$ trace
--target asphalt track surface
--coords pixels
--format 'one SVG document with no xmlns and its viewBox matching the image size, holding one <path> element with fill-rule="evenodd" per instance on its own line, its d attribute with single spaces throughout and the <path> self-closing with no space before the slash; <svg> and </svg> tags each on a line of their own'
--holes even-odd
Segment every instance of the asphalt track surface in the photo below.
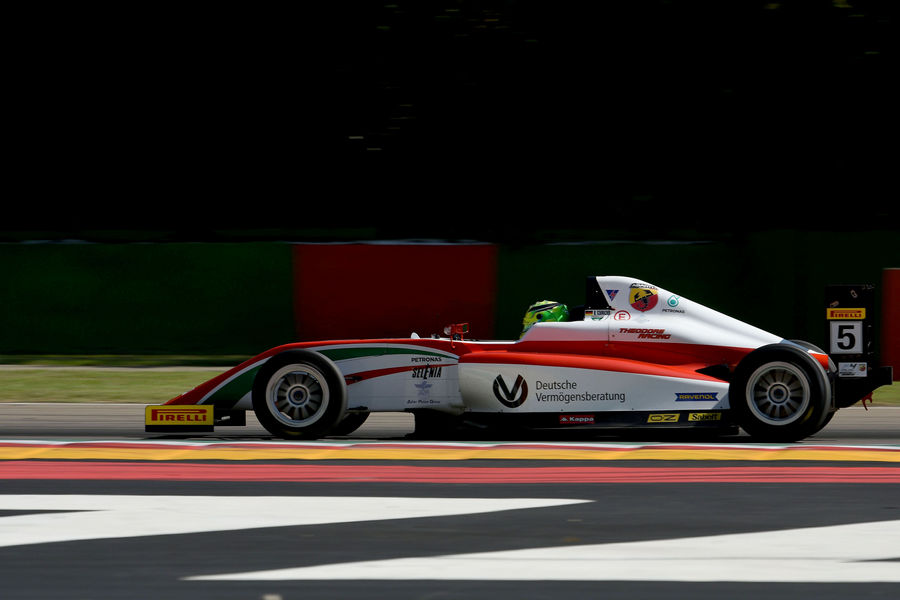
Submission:
<svg viewBox="0 0 900 600">
<path fill-rule="evenodd" d="M 376 415 L 352 436 L 308 443 L 275 441 L 251 418 L 247 427 L 188 437 L 143 433 L 142 406 L 0 404 L 0 573 L 3 598 L 202 598 L 286 600 L 292 598 L 792 598 L 900 598 L 900 408 L 845 409 L 818 435 L 799 444 L 759 445 L 740 435 L 711 440 L 634 437 L 456 441 L 408 439 L 413 424 L 407 415 Z"/>
</svg>

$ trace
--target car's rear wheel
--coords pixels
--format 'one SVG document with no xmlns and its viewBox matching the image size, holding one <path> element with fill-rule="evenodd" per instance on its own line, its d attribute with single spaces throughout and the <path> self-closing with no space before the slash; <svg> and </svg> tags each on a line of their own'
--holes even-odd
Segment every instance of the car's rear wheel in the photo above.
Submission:
<svg viewBox="0 0 900 600">
<path fill-rule="evenodd" d="M 749 354 L 736 368 L 729 394 L 731 407 L 741 427 L 754 438 L 770 441 L 795 441 L 806 437 L 818 431 L 824 426 L 830 410 L 830 389 L 825 373 L 811 357 L 799 348 L 776 344 L 761 348 Z"/>
<path fill-rule="evenodd" d="M 332 431 L 345 415 L 346 405 L 346 386 L 338 369 L 329 359 L 317 353 L 300 350 L 294 350 L 279 354 L 269 359 L 260 369 L 254 381 L 252 393 L 252 404 L 258 420 L 273 435 L 288 439 L 312 439 L 325 436 Z"/>
</svg>

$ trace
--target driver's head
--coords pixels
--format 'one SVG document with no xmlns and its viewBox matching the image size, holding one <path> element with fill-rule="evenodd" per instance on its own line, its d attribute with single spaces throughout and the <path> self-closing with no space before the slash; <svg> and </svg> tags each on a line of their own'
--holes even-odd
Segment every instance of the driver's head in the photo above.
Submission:
<svg viewBox="0 0 900 600">
<path fill-rule="evenodd" d="M 554 301 L 544 300 L 533 303 L 528 309 L 523 320 L 523 329 L 520 337 L 532 326 L 536 323 L 550 321 L 564 321 L 568 320 L 569 313 L 566 305 Z"/>
</svg>

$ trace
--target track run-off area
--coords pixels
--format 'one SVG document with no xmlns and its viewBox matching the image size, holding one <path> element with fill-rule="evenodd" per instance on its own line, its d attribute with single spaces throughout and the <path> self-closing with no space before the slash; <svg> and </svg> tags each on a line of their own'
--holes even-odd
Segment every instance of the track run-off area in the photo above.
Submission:
<svg viewBox="0 0 900 600">
<path fill-rule="evenodd" d="M 804 598 L 897 597 L 900 585 L 900 408 L 845 409 L 818 435 L 796 444 L 759 444 L 740 434 L 706 441 L 686 438 L 554 436 L 543 439 L 417 439 L 409 415 L 375 415 L 351 437 L 295 442 L 273 439 L 250 418 L 246 428 L 219 428 L 215 433 L 181 436 L 143 433 L 141 406 L 0 404 L 0 575 L 5 581 L 4 598 L 308 598 L 561 598 Z"/>
</svg>

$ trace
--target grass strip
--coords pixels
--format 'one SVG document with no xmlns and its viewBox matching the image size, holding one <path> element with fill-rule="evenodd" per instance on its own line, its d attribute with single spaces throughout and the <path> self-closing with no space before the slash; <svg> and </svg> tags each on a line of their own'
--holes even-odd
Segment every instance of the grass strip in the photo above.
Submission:
<svg viewBox="0 0 900 600">
<path fill-rule="evenodd" d="M 127 367 L 136 368 L 159 367 L 221 367 L 230 368 L 251 357 L 238 355 L 0 355 L 0 366 L 87 367 Z"/>
<path fill-rule="evenodd" d="M 34 368 L 6 366 L 0 369 L 0 402 L 130 403 L 149 404 L 163 403 L 193 388 L 225 369 L 218 368 L 103 368 L 81 367 Z"/>
</svg>

